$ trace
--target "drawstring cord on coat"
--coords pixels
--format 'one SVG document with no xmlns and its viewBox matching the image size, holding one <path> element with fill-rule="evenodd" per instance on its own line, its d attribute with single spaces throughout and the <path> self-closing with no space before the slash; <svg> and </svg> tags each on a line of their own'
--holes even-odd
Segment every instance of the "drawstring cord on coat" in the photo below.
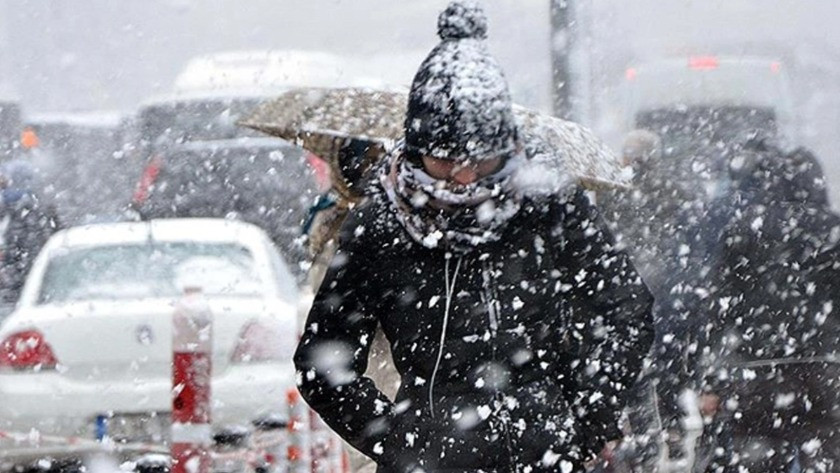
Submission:
<svg viewBox="0 0 840 473">
<path fill-rule="evenodd" d="M 452 300 L 459 271 L 462 260 L 461 256 L 458 257 L 452 279 L 450 284 L 449 269 L 451 256 L 447 254 L 445 260 L 445 307 L 443 323 L 439 346 L 439 350 L 437 358 L 430 382 L 429 391 L 429 398 L 431 417 L 435 418 L 434 401 L 434 388 L 436 376 L 443 356 L 445 339 Z"/>
</svg>

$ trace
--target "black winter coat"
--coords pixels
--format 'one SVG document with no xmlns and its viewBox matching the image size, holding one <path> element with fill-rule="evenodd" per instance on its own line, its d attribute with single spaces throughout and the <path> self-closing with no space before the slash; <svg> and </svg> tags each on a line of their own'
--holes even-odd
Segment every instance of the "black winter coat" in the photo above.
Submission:
<svg viewBox="0 0 840 473">
<path fill-rule="evenodd" d="M 836 312 L 840 303 L 840 248 L 836 245 L 840 234 L 840 218 L 824 209 L 800 204 L 778 202 L 771 206 L 757 206 L 744 211 L 723 237 L 727 244 L 723 259 L 728 265 L 717 270 L 720 280 L 711 307 L 709 365 L 706 389 L 736 402 L 733 419 L 736 431 L 755 435 L 787 437 L 796 432 L 813 433 L 820 429 L 836 429 L 840 422 L 840 321 Z"/>
<path fill-rule="evenodd" d="M 717 297 L 713 300 L 715 313 L 713 345 L 727 359 L 720 362 L 738 363 L 777 358 L 797 358 L 830 355 L 839 350 L 840 323 L 832 311 L 840 293 L 840 274 L 835 264 L 840 258 L 837 242 L 840 237 L 840 218 L 827 210 L 799 204 L 778 202 L 767 206 L 761 205 L 744 210 L 724 235 L 725 249 L 722 260 L 725 266 L 717 268 Z"/>
<path fill-rule="evenodd" d="M 738 410 L 754 414 L 740 416 L 751 423 L 748 429 L 766 434 L 775 430 L 817 425 L 827 422 L 835 428 L 840 418 L 840 381 L 829 372 L 840 372 L 840 320 L 836 313 L 840 300 L 840 218 L 829 210 L 824 188 L 815 188 L 813 181 L 823 182 L 821 176 L 814 177 L 804 171 L 812 158 L 794 155 L 770 155 L 759 173 L 766 184 L 754 184 L 750 205 L 736 211 L 723 234 L 720 263 L 714 270 L 713 297 L 709 298 L 709 324 L 707 389 L 729 398 L 740 399 Z M 794 395 L 780 405 L 779 398 Z"/>
<path fill-rule="evenodd" d="M 624 253 L 616 250 L 597 213 L 584 192 L 575 192 L 572 198 L 538 204 L 529 200 L 506 227 L 501 240 L 464 254 L 426 248 L 414 242 L 398 223 L 384 197 L 378 194 L 352 213 L 343 229 L 340 248 L 315 300 L 295 357 L 301 391 L 305 399 L 339 435 L 378 463 L 381 471 L 410 471 L 419 465 L 426 471 L 516 471 L 527 465 L 535 471 L 580 471 L 582 460 L 598 452 L 606 441 L 621 437 L 616 424 L 629 387 L 633 384 L 652 341 L 651 296 Z M 368 350 L 378 323 L 389 340 L 402 383 L 395 402 L 389 401 L 364 374 L 367 366 Z"/>
</svg>

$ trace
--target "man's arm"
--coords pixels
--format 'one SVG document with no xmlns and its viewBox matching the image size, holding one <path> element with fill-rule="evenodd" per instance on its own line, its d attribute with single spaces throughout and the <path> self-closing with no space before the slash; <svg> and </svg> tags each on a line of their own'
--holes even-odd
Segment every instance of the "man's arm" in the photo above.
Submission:
<svg viewBox="0 0 840 473">
<path fill-rule="evenodd" d="M 584 436 L 585 448 L 592 454 L 597 454 L 606 442 L 622 437 L 617 423 L 630 391 L 636 382 L 654 337 L 652 313 L 653 298 L 632 264 L 627 254 L 615 248 L 613 239 L 597 211 L 584 192 L 578 191 L 568 202 L 562 204 L 563 224 L 558 239 L 561 245 L 559 254 L 570 258 L 566 263 L 570 269 L 571 299 L 573 310 L 572 336 L 578 349 L 577 354 L 581 364 L 573 368 L 578 384 L 575 405 Z"/>
<path fill-rule="evenodd" d="M 387 436 L 394 407 L 391 401 L 378 390 L 371 379 L 363 376 L 367 368 L 369 352 L 377 324 L 375 313 L 378 304 L 377 295 L 369 292 L 368 288 L 375 285 L 375 275 L 368 268 L 368 261 L 375 255 L 365 254 L 375 250 L 376 246 L 367 246 L 354 234 L 358 224 L 352 216 L 343 228 L 340 246 L 315 299 L 294 359 L 297 370 L 297 383 L 303 397 L 331 428 L 349 443 L 366 455 L 375 459 L 384 454 L 384 440 Z"/>
</svg>

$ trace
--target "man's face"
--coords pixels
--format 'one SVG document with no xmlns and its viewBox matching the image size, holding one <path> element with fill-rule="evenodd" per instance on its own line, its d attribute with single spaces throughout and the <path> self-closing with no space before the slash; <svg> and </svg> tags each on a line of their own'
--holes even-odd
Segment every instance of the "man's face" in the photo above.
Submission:
<svg viewBox="0 0 840 473">
<path fill-rule="evenodd" d="M 472 161 L 458 162 L 451 160 L 435 158 L 428 156 L 422 156 L 422 163 L 427 174 L 433 178 L 463 186 L 474 183 L 495 173 L 500 169 L 503 163 L 503 159 L 499 157 L 476 161 Z"/>
</svg>

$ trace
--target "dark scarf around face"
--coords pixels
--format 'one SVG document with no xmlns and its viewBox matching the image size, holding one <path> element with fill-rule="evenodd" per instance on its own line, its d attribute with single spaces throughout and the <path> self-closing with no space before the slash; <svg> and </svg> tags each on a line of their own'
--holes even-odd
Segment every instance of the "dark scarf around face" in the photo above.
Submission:
<svg viewBox="0 0 840 473">
<path fill-rule="evenodd" d="M 442 247 L 463 252 L 469 251 L 488 242 L 498 241 L 506 224 L 521 209 L 521 195 L 512 188 L 511 183 L 514 172 L 524 159 L 523 155 L 517 155 L 507 160 L 498 172 L 468 185 L 455 185 L 429 176 L 423 168 L 405 159 L 402 147 L 398 147 L 386 160 L 380 175 L 381 183 L 398 220 L 414 240 L 428 248 Z"/>
</svg>

